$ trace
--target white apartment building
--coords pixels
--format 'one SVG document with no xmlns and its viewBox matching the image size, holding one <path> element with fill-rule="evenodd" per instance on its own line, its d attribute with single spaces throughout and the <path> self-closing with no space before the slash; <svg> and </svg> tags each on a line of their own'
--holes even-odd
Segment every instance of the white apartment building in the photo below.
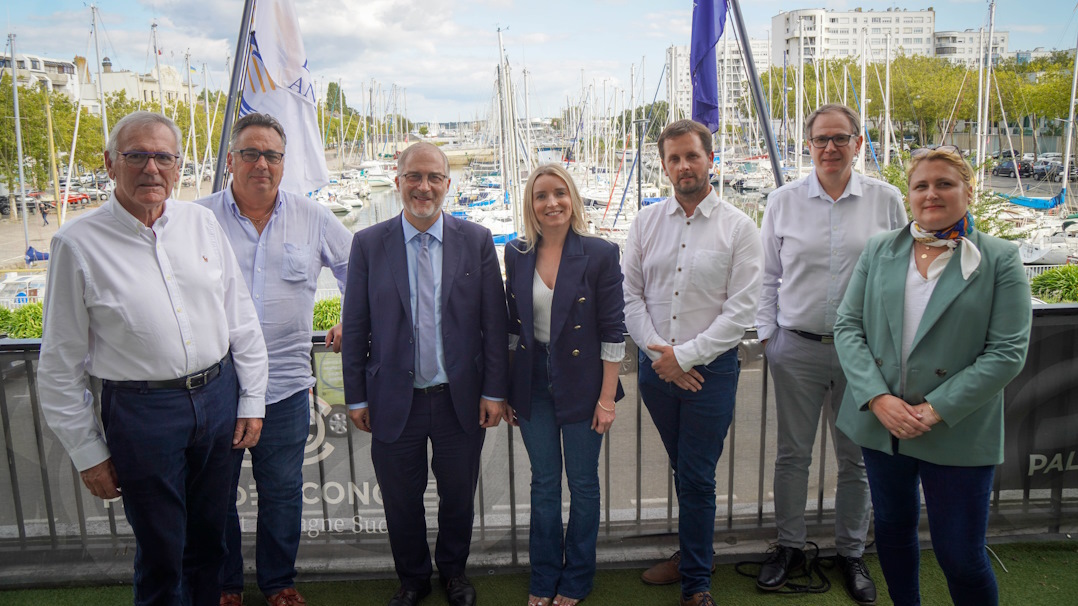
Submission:
<svg viewBox="0 0 1078 606">
<path fill-rule="evenodd" d="M 188 89 L 184 80 L 178 70 L 168 65 L 162 65 L 160 70 L 161 76 L 160 89 L 156 69 L 144 74 L 123 70 L 115 72 L 109 58 L 102 58 L 102 70 L 101 79 L 105 94 L 109 95 L 124 91 L 128 99 L 143 103 L 158 102 L 160 93 L 164 95 L 166 107 L 178 101 L 186 103 L 189 101 Z M 76 57 L 77 74 L 81 84 L 82 105 L 95 115 L 100 115 L 100 100 L 96 69 L 82 57 Z M 202 91 L 199 84 L 192 87 L 193 94 L 197 96 Z"/>
<path fill-rule="evenodd" d="M 790 66 L 802 61 L 859 57 L 866 51 L 869 61 L 876 62 L 885 60 L 889 34 L 892 57 L 900 54 L 933 56 L 934 49 L 935 13 L 931 9 L 915 11 L 901 9 L 836 11 L 823 9 L 807 9 L 782 12 L 772 18 L 772 35 L 771 60 L 774 65 L 783 65 L 783 58 Z M 862 30 L 864 30 L 865 49 L 862 49 Z"/>
<path fill-rule="evenodd" d="M 751 104 L 751 100 L 745 101 L 751 94 L 748 88 L 743 54 L 739 46 L 733 38 L 727 39 L 725 34 L 716 47 L 716 65 L 719 87 L 720 107 L 722 103 L 723 80 L 726 80 L 726 110 L 731 111 L 739 105 Z M 689 46 L 672 46 L 667 49 L 667 98 L 671 108 L 672 115 L 679 117 L 691 117 L 692 90 L 690 56 Z M 767 40 L 749 39 L 750 47 L 758 73 L 765 73 L 770 66 Z"/>
<path fill-rule="evenodd" d="M 15 59 L 19 85 L 26 87 L 39 87 L 42 83 L 46 83 L 54 93 L 62 93 L 72 100 L 77 99 L 79 88 L 76 76 L 76 68 L 74 62 L 47 58 L 34 55 L 16 54 Z M 0 56 L 0 73 L 10 77 L 11 55 Z"/>
<path fill-rule="evenodd" d="M 974 67 L 978 64 L 984 43 L 988 36 L 988 32 L 970 29 L 962 31 L 937 31 L 934 36 L 935 40 L 935 55 L 969 67 Z M 1008 53 L 1009 33 L 1004 31 L 994 31 L 992 38 L 992 61 L 994 65 Z"/>
</svg>

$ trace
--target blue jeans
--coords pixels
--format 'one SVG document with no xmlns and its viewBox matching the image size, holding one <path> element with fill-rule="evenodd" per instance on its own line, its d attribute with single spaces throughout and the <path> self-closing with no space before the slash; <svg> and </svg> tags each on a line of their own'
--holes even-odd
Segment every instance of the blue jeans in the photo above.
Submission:
<svg viewBox="0 0 1078 606">
<path fill-rule="evenodd" d="M 733 418 L 739 372 L 736 347 L 724 353 L 707 365 L 694 367 L 705 378 L 701 390 L 690 392 L 660 379 L 652 368 L 650 359 L 641 351 L 639 369 L 639 389 L 669 455 L 679 504 L 679 536 L 681 555 L 679 570 L 682 576 L 682 592 L 687 595 L 710 590 L 715 512 L 715 471 L 729 426 Z"/>
<path fill-rule="evenodd" d="M 230 361 L 222 366 L 222 373 L 206 386 L 192 390 L 154 390 L 120 387 L 105 382 L 102 391 L 102 418 L 106 439 L 121 487 L 125 514 L 136 537 L 134 572 L 134 604 L 161 606 L 213 606 L 219 603 L 220 588 L 218 575 L 225 552 L 224 533 L 227 504 L 234 493 L 228 492 L 231 475 L 231 443 L 236 421 L 238 385 L 234 369 Z"/>
<path fill-rule="evenodd" d="M 989 506 L 994 474 L 994 466 L 966 467 L 938 465 L 900 454 L 893 455 L 864 447 L 863 455 L 866 466 L 874 511 L 876 544 L 881 565 L 892 600 L 896 606 L 919 605 L 919 549 L 918 530 L 921 501 L 918 483 L 923 487 L 933 548 L 948 585 L 955 606 L 993 606 L 998 604 L 998 590 L 994 573 L 985 548 Z"/>
<path fill-rule="evenodd" d="M 302 515 L 302 468 L 305 444 L 309 433 L 310 415 L 309 392 L 305 389 L 267 407 L 261 435 L 258 443 L 250 449 L 253 475 L 256 483 L 258 509 L 255 552 L 257 585 L 267 597 L 292 586 L 296 575 L 295 562 L 301 533 Z M 229 506 L 225 539 L 228 551 L 221 573 L 222 592 L 241 593 L 243 589 L 243 558 L 241 546 L 241 531 L 235 498 L 231 498 Z M 232 495 L 236 496 L 243 460 L 243 450 L 234 450 L 232 461 Z"/>
<path fill-rule="evenodd" d="M 603 436 L 591 429 L 591 420 L 557 426 L 550 379 L 548 351 L 537 346 L 532 371 L 531 414 L 530 420 L 520 419 L 520 431 L 530 458 L 532 478 L 531 483 L 530 549 L 531 571 L 530 594 L 542 597 L 552 597 L 557 593 L 569 598 L 582 599 L 591 592 L 596 568 L 596 547 L 599 524 L 600 500 L 598 462 Z M 563 539 L 561 486 L 563 457 L 570 495 L 569 521 Z"/>
</svg>

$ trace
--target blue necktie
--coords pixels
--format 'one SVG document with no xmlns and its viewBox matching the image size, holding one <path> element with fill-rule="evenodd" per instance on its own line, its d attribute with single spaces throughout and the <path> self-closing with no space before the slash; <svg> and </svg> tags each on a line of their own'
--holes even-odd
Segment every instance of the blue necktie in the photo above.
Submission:
<svg viewBox="0 0 1078 606">
<path fill-rule="evenodd" d="M 434 276 L 429 246 L 431 235 L 427 233 L 419 234 L 420 248 L 417 258 L 418 269 L 417 284 L 417 304 L 415 322 L 415 333 L 417 352 L 417 383 L 424 386 L 432 381 L 437 373 L 437 367 L 434 286 Z"/>
</svg>

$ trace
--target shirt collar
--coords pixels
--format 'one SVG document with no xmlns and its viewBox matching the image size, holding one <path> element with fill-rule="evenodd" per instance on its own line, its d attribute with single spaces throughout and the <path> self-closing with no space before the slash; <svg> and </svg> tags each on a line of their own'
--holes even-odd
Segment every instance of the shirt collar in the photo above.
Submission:
<svg viewBox="0 0 1078 606">
<path fill-rule="evenodd" d="M 231 211 L 234 217 L 238 219 L 242 219 L 242 214 L 234 198 L 230 182 L 223 190 L 225 204 Z M 282 195 L 280 189 L 278 189 L 273 210 L 271 214 L 274 215 L 278 214 L 285 198 Z"/>
<path fill-rule="evenodd" d="M 114 195 L 113 195 L 105 206 L 112 215 L 125 227 L 129 228 L 135 233 L 141 233 L 152 228 L 148 227 L 126 210 Z M 163 228 L 167 225 L 172 210 L 173 202 L 169 197 L 164 204 L 164 211 L 153 226 Z"/>
<path fill-rule="evenodd" d="M 843 192 L 834 202 L 840 201 L 848 196 L 862 196 L 862 183 L 863 175 L 852 170 L 850 178 Z M 809 197 L 817 197 L 828 201 L 830 198 L 819 181 L 817 173 L 814 169 L 810 174 L 807 181 Z"/>
<path fill-rule="evenodd" d="M 442 242 L 443 230 L 444 223 L 442 213 L 440 212 L 434 224 L 424 232 L 420 232 L 407 220 L 402 211 L 401 218 L 403 226 L 405 243 L 409 242 L 420 233 L 428 233 L 437 241 Z"/>
<path fill-rule="evenodd" d="M 714 210 L 718 207 L 720 200 L 714 187 L 711 187 L 710 191 L 699 204 L 694 212 L 694 216 L 698 212 L 702 214 L 705 218 L 709 218 Z M 665 210 L 665 214 L 672 216 L 679 211 L 684 215 L 684 211 L 676 198 L 676 194 L 668 197 L 668 204 Z"/>
</svg>

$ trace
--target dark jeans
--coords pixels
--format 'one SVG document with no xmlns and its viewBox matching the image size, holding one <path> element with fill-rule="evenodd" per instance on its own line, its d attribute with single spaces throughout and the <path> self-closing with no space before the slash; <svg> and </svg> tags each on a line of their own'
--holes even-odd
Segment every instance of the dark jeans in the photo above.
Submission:
<svg viewBox="0 0 1078 606">
<path fill-rule="evenodd" d="M 414 393 L 409 416 L 401 436 L 391 444 L 372 438 L 371 455 L 382 496 L 394 565 L 403 588 L 417 591 L 428 586 L 432 571 L 423 497 L 428 481 L 428 440 L 433 452 L 429 465 L 435 476 L 439 498 L 438 513 L 438 534 L 435 559 L 441 578 L 450 579 L 464 574 L 469 553 L 474 515 L 474 502 L 485 430 L 480 429 L 469 435 L 461 428 L 448 389 L 434 394 Z M 402 405 L 399 401 L 381 405 Z"/>
<path fill-rule="evenodd" d="M 707 365 L 695 367 L 704 377 L 701 391 L 690 392 L 660 379 L 652 368 L 650 359 L 641 351 L 639 369 L 639 385 L 642 396 L 667 451 L 673 471 L 679 506 L 679 536 L 681 555 L 679 570 L 682 576 L 682 592 L 686 595 L 710 590 L 715 512 L 715 471 L 733 415 L 739 372 L 736 347 L 724 353 Z"/>
<path fill-rule="evenodd" d="M 220 375 L 206 386 L 192 390 L 154 390 L 117 388 L 106 382 L 102 391 L 102 418 L 107 441 L 123 495 L 124 511 L 137 539 L 134 569 L 134 604 L 172 606 L 216 606 L 220 598 L 219 572 L 225 552 L 224 529 L 229 499 L 234 500 L 234 492 L 230 492 L 231 470 L 231 443 L 236 422 L 238 383 L 231 362 L 224 364 Z"/>
<path fill-rule="evenodd" d="M 596 568 L 596 547 L 600 513 L 600 487 L 598 473 L 598 462 L 603 436 L 591 429 L 591 419 L 561 426 L 557 425 L 549 373 L 548 353 L 543 347 L 536 347 L 532 373 L 531 416 L 529 420 L 520 419 L 520 431 L 529 455 L 532 476 L 531 485 L 530 547 L 531 573 L 530 594 L 542 597 L 552 597 L 557 593 L 569 598 L 582 599 L 591 592 Z M 569 522 L 563 537 L 562 516 L 562 458 L 570 494 Z"/>
<path fill-rule="evenodd" d="M 866 466 L 874 511 L 876 544 L 881 565 L 892 600 L 896 606 L 920 605 L 919 584 L 919 551 L 918 529 L 921 506 L 919 484 L 923 487 L 933 549 L 947 581 L 951 597 L 956 606 L 993 606 L 998 604 L 998 591 L 995 577 L 985 548 L 989 506 L 994 472 L 994 466 L 968 467 L 938 465 L 900 454 L 894 455 L 864 447 L 863 455 Z"/>
<path fill-rule="evenodd" d="M 278 402 L 268 405 L 259 442 L 250 450 L 253 476 L 256 483 L 258 509 L 255 553 L 257 582 L 261 591 L 268 596 L 293 586 L 296 574 L 295 563 L 301 533 L 302 515 L 302 470 L 304 451 L 310 424 L 310 403 L 308 390 L 304 389 Z M 241 545 L 241 532 L 235 497 L 230 500 L 225 538 L 228 551 L 221 573 L 222 592 L 241 593 L 243 589 L 243 557 Z M 243 450 L 233 450 L 232 494 L 236 495 L 243 461 Z"/>
</svg>

